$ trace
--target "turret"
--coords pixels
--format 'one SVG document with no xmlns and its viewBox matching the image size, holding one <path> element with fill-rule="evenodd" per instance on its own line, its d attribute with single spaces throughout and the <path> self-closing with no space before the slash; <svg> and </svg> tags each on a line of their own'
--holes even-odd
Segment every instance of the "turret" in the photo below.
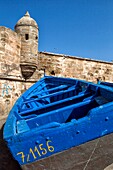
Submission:
<svg viewBox="0 0 113 170">
<path fill-rule="evenodd" d="M 15 32 L 21 36 L 21 51 L 20 64 L 22 75 L 24 79 L 27 79 L 31 77 L 35 71 L 37 67 L 37 61 L 38 45 L 38 26 L 36 22 L 33 18 L 32 19 L 27 11 L 26 14 L 19 20 L 15 26 Z"/>
</svg>

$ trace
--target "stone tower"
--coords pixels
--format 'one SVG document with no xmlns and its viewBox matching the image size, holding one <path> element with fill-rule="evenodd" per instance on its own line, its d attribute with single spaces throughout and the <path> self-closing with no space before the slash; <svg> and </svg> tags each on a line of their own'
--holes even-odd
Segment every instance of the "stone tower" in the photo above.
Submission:
<svg viewBox="0 0 113 170">
<path fill-rule="evenodd" d="M 20 60 L 20 64 L 22 75 L 25 80 L 31 77 L 35 71 L 37 67 L 37 61 L 38 45 L 38 26 L 36 22 L 33 18 L 32 19 L 27 11 L 26 14 L 19 20 L 15 26 L 15 32 L 19 35 L 21 36 L 21 49 Z"/>
</svg>

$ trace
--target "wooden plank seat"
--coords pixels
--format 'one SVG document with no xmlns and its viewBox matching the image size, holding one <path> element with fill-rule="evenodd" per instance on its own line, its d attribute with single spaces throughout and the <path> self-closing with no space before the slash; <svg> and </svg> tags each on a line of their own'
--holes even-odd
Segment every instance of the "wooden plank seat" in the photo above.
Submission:
<svg viewBox="0 0 113 170">
<path fill-rule="evenodd" d="M 51 97 L 53 101 L 59 100 L 58 96 L 62 96 L 65 92 L 67 95 L 65 95 L 65 99 L 68 95 L 68 93 L 71 93 L 71 91 L 75 94 L 76 94 L 75 89 L 76 88 L 73 88 L 68 90 L 64 91 L 66 90 L 55 92 L 54 93 L 41 96 L 38 96 L 38 98 L 33 98 L 35 99 L 31 98 L 31 99 L 24 102 L 23 101 L 23 105 L 20 110 L 23 111 L 21 110 L 32 109 L 35 107 L 38 107 L 42 105 L 48 104 L 52 102 L 51 99 Z M 56 100 L 55 98 L 56 95 Z M 73 95 L 72 93 L 71 95 Z"/>
<path fill-rule="evenodd" d="M 59 87 L 55 87 L 55 88 L 50 89 L 48 91 L 44 91 L 37 93 L 38 94 L 30 97 L 30 99 L 24 100 L 24 103 L 29 103 L 33 101 L 37 100 L 42 98 L 46 98 L 46 95 L 48 97 L 47 95 L 51 94 L 51 93 L 53 94 L 53 93 L 61 91 L 61 90 L 65 90 L 68 87 L 67 85 L 61 85 Z M 54 92 L 52 93 L 52 92 Z"/>
<path fill-rule="evenodd" d="M 26 100 L 23 102 L 23 106 L 21 107 L 20 111 L 25 111 L 23 110 L 29 109 L 27 110 L 32 109 L 38 107 L 42 106 L 40 105 L 45 105 L 51 103 L 61 100 L 63 100 L 63 99 L 77 95 L 79 91 L 79 89 L 78 89 L 79 87 L 76 87 L 74 84 L 74 86 L 67 88 L 69 89 L 59 91 L 49 94 L 41 96 L 38 96 L 38 98 L 33 98 L 35 99 L 32 98 L 28 100 Z M 84 92 L 88 91 L 86 89 L 83 93 L 84 95 Z"/>
<path fill-rule="evenodd" d="M 75 119 L 76 120 L 86 116 L 90 110 L 94 108 L 99 106 L 97 102 L 96 102 L 95 99 L 91 100 L 83 101 L 79 103 L 73 104 L 63 107 L 54 110 L 54 109 L 50 111 L 46 112 L 46 114 L 42 114 L 38 115 L 38 117 L 31 119 L 26 120 L 27 123 L 30 128 L 34 128 L 35 125 L 35 127 L 39 126 L 39 127 L 43 125 L 45 125 L 52 122 L 65 123 L 69 122 L 73 119 Z"/>
<path fill-rule="evenodd" d="M 75 96 L 67 98 L 63 100 L 57 101 L 53 103 L 48 104 L 45 106 L 40 107 L 38 108 L 34 108 L 31 110 L 29 110 L 29 113 L 27 110 L 20 112 L 21 117 L 22 116 L 26 116 L 32 114 L 37 114 L 37 115 L 45 113 L 48 111 L 55 109 L 57 109 L 64 106 L 77 103 L 82 101 L 86 98 L 93 95 L 92 94 L 91 92 L 90 92 L 89 92 Z"/>
</svg>

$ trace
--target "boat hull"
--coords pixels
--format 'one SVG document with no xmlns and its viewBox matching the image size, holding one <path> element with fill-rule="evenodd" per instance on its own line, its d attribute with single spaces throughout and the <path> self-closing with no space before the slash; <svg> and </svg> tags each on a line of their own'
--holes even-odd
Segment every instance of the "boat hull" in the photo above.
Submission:
<svg viewBox="0 0 113 170">
<path fill-rule="evenodd" d="M 79 80 L 51 77 L 44 77 L 35 84 L 29 89 L 19 98 L 10 112 L 4 128 L 4 139 L 15 160 L 21 165 L 23 169 L 28 170 L 28 169 L 32 170 L 36 169 L 41 170 L 63 170 L 80 169 L 84 170 L 88 169 L 92 170 L 92 166 L 93 168 L 102 170 L 112 162 L 112 140 L 113 136 L 108 134 L 113 133 L 113 89 L 110 87 L 102 85 L 98 85 L 91 83 Z M 99 137 L 104 136 L 103 139 Z"/>
<path fill-rule="evenodd" d="M 113 133 L 110 134 L 102 137 L 88 142 L 79 146 L 74 147 L 65 151 L 59 153 L 44 159 L 28 164 L 24 165 L 21 166 L 23 170 L 45 170 L 103 170 L 108 166 L 113 163 Z"/>
</svg>

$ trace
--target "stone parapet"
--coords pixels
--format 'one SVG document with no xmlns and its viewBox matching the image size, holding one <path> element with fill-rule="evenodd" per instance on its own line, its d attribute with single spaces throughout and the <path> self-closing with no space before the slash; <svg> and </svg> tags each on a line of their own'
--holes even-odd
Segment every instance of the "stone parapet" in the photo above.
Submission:
<svg viewBox="0 0 113 170">
<path fill-rule="evenodd" d="M 55 54 L 51 53 L 40 52 L 39 54 L 38 61 L 38 67 L 40 71 L 40 72 L 45 69 L 47 75 L 53 75 L 67 77 L 72 77 L 89 81 L 93 82 L 97 82 L 97 79 L 99 79 L 102 81 L 106 81 L 113 82 L 113 63 L 111 62 L 107 62 L 96 60 L 95 60 L 84 58 L 73 56 L 68 56 L 59 54 Z"/>
</svg>

